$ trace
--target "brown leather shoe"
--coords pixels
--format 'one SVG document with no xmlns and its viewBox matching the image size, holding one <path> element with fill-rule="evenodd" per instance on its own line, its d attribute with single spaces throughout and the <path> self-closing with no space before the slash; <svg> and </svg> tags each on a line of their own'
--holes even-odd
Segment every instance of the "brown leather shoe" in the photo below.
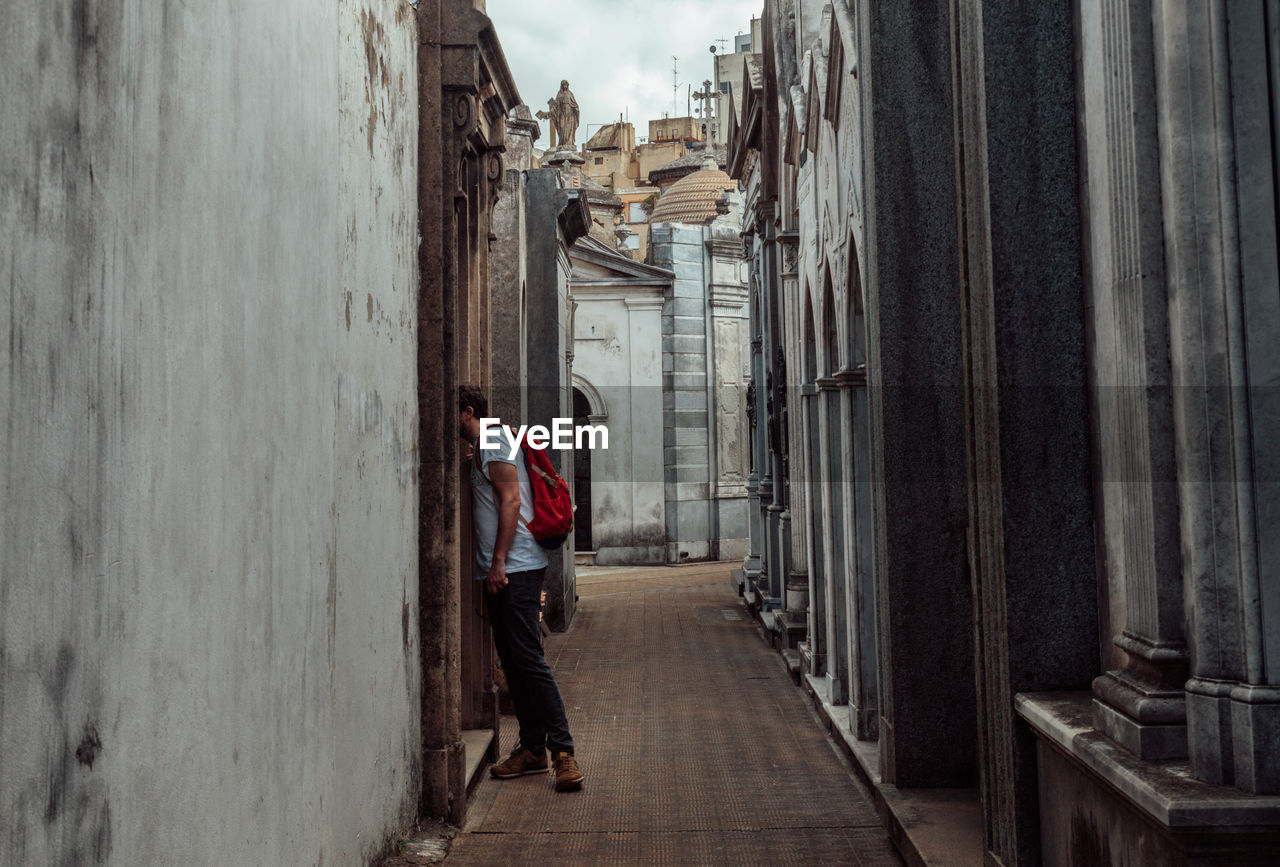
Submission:
<svg viewBox="0 0 1280 867">
<path fill-rule="evenodd" d="M 493 777 L 501 779 L 507 779 L 529 774 L 541 773 L 546 772 L 549 768 L 548 756 L 545 750 L 540 756 L 535 756 L 531 751 L 518 744 L 508 758 L 502 762 L 491 766 L 490 771 Z"/>
<path fill-rule="evenodd" d="M 579 768 L 573 755 L 567 752 L 559 752 L 556 756 L 554 762 L 556 778 L 555 789 L 560 792 L 576 790 L 582 787 L 584 776 Z"/>
</svg>

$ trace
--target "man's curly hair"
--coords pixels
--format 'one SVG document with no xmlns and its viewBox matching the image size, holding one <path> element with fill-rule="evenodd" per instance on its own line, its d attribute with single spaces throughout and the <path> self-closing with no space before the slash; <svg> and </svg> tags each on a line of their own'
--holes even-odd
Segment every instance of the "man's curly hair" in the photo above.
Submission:
<svg viewBox="0 0 1280 867">
<path fill-rule="evenodd" d="M 488 417 L 488 400 L 483 390 L 475 385 L 464 384 L 459 386 L 458 392 L 459 398 L 459 412 L 470 406 L 476 417 L 481 418 Z"/>
</svg>

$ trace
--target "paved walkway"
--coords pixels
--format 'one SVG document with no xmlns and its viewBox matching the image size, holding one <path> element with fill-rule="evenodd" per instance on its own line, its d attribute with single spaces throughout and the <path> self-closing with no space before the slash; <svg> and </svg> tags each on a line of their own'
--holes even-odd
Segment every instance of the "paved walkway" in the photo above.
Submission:
<svg viewBox="0 0 1280 867">
<path fill-rule="evenodd" d="M 763 642 L 731 588 L 727 565 L 648 569 L 579 569 L 579 610 L 570 632 L 547 639 L 547 652 L 564 695 L 586 783 L 581 792 L 556 794 L 549 774 L 499 782 L 487 777 L 476 790 L 467 826 L 454 843 L 446 867 L 524 863 L 633 864 L 901 864 L 863 789 L 853 778 L 776 656 Z M 515 719 L 503 718 L 503 756 L 515 740 Z"/>
</svg>

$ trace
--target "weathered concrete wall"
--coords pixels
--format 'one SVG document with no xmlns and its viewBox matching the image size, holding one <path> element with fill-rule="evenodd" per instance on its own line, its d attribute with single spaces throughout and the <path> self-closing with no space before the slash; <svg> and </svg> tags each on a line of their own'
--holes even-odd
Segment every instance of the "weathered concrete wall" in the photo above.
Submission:
<svg viewBox="0 0 1280 867">
<path fill-rule="evenodd" d="M 52 0 L 4 4 L 0 13 L 0 270 L 9 286 L 0 303 L 0 415 L 5 424 L 0 541 L 0 863 L 75 863 L 200 863 L 352 863 L 368 856 L 414 813 L 417 788 L 415 277 L 416 39 L 409 5 L 391 0 L 353 0 L 318 6 L 297 0 L 224 6 Z"/>
<path fill-rule="evenodd" d="M 337 246 L 341 264 L 342 329 L 337 331 L 338 409 L 334 442 L 337 595 L 334 605 L 332 712 L 334 722 L 333 811 L 316 830 L 330 827 L 336 863 L 367 853 L 414 819 L 421 766 L 418 595 L 417 194 L 418 83 L 416 62 L 417 36 L 412 7 L 404 0 L 341 0 L 339 7 L 339 197 Z"/>
<path fill-rule="evenodd" d="M 590 457 L 592 538 L 598 565 L 665 563 L 665 519 L 663 466 L 661 317 L 662 285 L 606 294 L 575 287 L 574 374 L 590 397 L 599 398 L 592 411 L 603 415 L 610 434 L 609 448 L 593 450 Z"/>
</svg>

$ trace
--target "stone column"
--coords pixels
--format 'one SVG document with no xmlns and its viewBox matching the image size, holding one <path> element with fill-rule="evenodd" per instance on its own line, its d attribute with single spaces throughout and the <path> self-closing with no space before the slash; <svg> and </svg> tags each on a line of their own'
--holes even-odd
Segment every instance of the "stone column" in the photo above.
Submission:
<svg viewBox="0 0 1280 867">
<path fill-rule="evenodd" d="M 476 590 L 470 581 L 462 583 L 470 567 L 464 472 L 451 445 L 452 433 L 426 421 L 440 416 L 440 407 L 452 405 L 461 380 L 488 386 L 488 249 L 491 214 L 503 173 L 501 160 L 507 112 L 516 104 L 516 91 L 490 20 L 469 8 L 442 9 L 425 4 L 417 12 L 419 39 L 419 91 L 423 105 L 419 141 L 420 215 L 419 398 L 423 428 L 420 439 L 422 454 L 420 560 L 423 773 L 422 814 L 460 824 L 466 810 L 463 727 L 482 724 L 486 700 L 495 731 L 497 716 L 492 692 L 491 644 L 485 626 L 467 603 Z"/>
<path fill-rule="evenodd" d="M 1106 611 L 1110 639 L 1121 652 L 1122 664 L 1094 681 L 1096 727 L 1141 758 L 1153 760 L 1186 756 L 1185 704 L 1182 689 L 1189 659 L 1183 630 L 1182 593 L 1178 544 L 1167 308 L 1159 217 L 1160 200 L 1150 0 L 1110 0 L 1081 5 L 1081 51 L 1098 61 L 1081 69 L 1087 185 L 1091 348 L 1092 410 L 1097 419 L 1094 447 L 1099 478 L 1095 493 L 1100 537 L 1111 599 Z"/>
<path fill-rule="evenodd" d="M 1274 197 L 1261 188 L 1275 189 L 1274 135 L 1257 109 L 1270 97 L 1273 116 L 1277 99 L 1266 83 L 1269 53 L 1277 51 L 1261 4 L 1214 2 L 1186 4 L 1157 0 L 1153 4 L 1160 153 L 1168 279 L 1183 558 L 1193 673 L 1186 687 L 1192 772 L 1204 780 L 1234 784 L 1251 793 L 1280 793 L 1280 755 L 1274 747 L 1280 728 L 1280 596 L 1275 534 L 1280 503 L 1275 482 L 1277 426 L 1274 390 L 1280 374 Z M 1258 476 L 1259 466 L 1273 475 Z"/>
<path fill-rule="evenodd" d="M 557 169 L 535 169 L 524 172 L 526 202 L 527 344 L 539 347 L 525 360 L 528 378 L 527 416 L 522 422 L 550 427 L 555 417 L 572 417 L 571 384 L 569 362 L 573 336 L 569 333 L 568 246 L 584 234 L 589 221 L 586 204 L 577 191 L 564 189 Z M 567 628 L 575 609 L 575 583 L 571 545 L 548 554 L 549 563 L 544 583 L 546 598 L 544 617 L 549 627 L 559 632 Z M 573 487 L 572 451 L 550 452 L 558 473 Z"/>
<path fill-rule="evenodd" d="M 866 161 L 866 293 L 877 617 L 877 649 L 879 658 L 880 768 L 883 781 L 901 787 L 965 786 L 974 783 L 977 755 L 972 620 L 954 616 L 973 604 L 965 544 L 967 523 L 965 424 L 958 264 L 955 149 L 950 54 L 952 38 L 948 5 L 943 3 L 877 4 L 876 14 L 863 17 L 869 30 L 859 75 L 874 94 L 863 122 L 868 142 Z"/>
<path fill-rule="evenodd" d="M 1014 713 L 1014 696 L 1021 691 L 1086 689 L 1098 670 L 1097 596 L 1086 358 L 1086 316 L 1082 278 L 1073 13 L 1071 4 L 1022 4 L 1012 0 L 954 0 L 953 11 L 955 120 L 960 239 L 959 320 L 962 324 L 968 465 L 969 556 L 975 613 L 981 773 L 988 863 L 1027 864 L 1041 860 L 1035 747 L 1029 728 Z"/>
<path fill-rule="evenodd" d="M 803 499 L 808 519 L 806 530 L 811 544 L 807 546 L 805 564 L 808 570 L 809 614 L 807 619 L 810 655 L 810 674 L 823 677 L 828 673 L 829 645 L 827 630 L 829 599 L 824 562 L 824 551 L 827 539 L 822 529 L 821 476 L 819 405 L 819 389 L 816 382 L 807 382 L 800 385 L 801 417 L 801 436 L 796 459 L 805 465 L 806 481 L 797 499 Z"/>
<path fill-rule="evenodd" d="M 525 192 L 521 173 L 529 168 L 533 144 L 540 132 L 537 122 L 531 119 L 527 106 L 519 105 L 510 114 L 507 124 L 506 147 L 506 170 L 498 202 L 493 211 L 489 261 L 491 374 L 494 380 L 490 395 L 490 412 L 495 417 L 518 423 L 526 416 L 525 389 L 526 384 L 523 297 L 526 286 L 525 257 Z"/>
<path fill-rule="evenodd" d="M 761 483 L 761 500 L 765 507 L 765 516 L 767 545 L 762 604 L 769 610 L 780 608 L 785 590 L 784 549 L 788 541 L 783 537 L 781 517 L 785 509 L 785 480 L 782 472 L 785 420 L 785 372 L 782 368 L 780 307 L 778 245 L 774 202 L 761 206 L 762 267 L 761 271 L 765 286 L 764 299 L 766 329 L 764 335 L 763 355 L 765 360 L 766 408 L 766 421 L 768 433 L 767 472 Z"/>
<path fill-rule="evenodd" d="M 867 445 L 867 382 L 865 364 L 853 369 L 842 369 L 833 377 L 840 389 L 847 458 L 843 462 L 845 472 L 842 482 L 847 585 L 846 594 L 850 682 L 851 727 L 858 739 L 875 740 L 878 732 L 877 672 L 873 554 L 870 507 L 869 452 Z"/>
<path fill-rule="evenodd" d="M 788 530 L 790 543 L 786 581 L 786 607 L 789 619 L 796 623 L 809 617 L 810 599 L 807 541 L 809 522 L 806 498 L 804 494 L 807 476 L 803 434 L 803 410 L 800 392 L 802 371 L 797 363 L 787 364 L 784 379 L 787 415 L 785 459 L 783 463 L 787 488 Z M 784 334 L 785 345 L 794 348 L 801 346 L 803 324 L 801 320 L 800 286 L 798 271 L 798 234 L 786 233 L 779 237 L 781 252 Z M 812 623 L 808 633 L 812 635 Z"/>
<path fill-rule="evenodd" d="M 827 601 L 825 624 L 819 624 L 819 628 L 826 629 L 827 671 L 830 683 L 830 701 L 836 705 L 845 704 L 849 699 L 849 624 L 847 596 L 849 589 L 844 531 L 843 480 L 843 425 L 841 415 L 842 396 L 840 387 L 835 377 L 820 377 L 817 381 L 818 391 L 819 464 L 823 471 L 813 479 L 820 488 L 821 516 L 820 526 L 824 541 L 822 567 L 824 582 L 824 595 Z"/>
<path fill-rule="evenodd" d="M 759 579 L 762 570 L 763 530 L 762 507 L 760 496 L 760 469 L 763 458 L 761 444 L 764 438 L 760 395 L 762 390 L 759 385 L 763 377 L 763 366 L 760 354 L 761 340 L 757 334 L 751 338 L 751 364 L 752 378 L 748 388 L 748 411 L 750 427 L 752 464 L 747 478 L 749 529 L 750 537 L 748 554 L 743 563 L 743 593 Z"/>
<path fill-rule="evenodd" d="M 743 233 L 743 245 L 749 261 L 749 288 L 750 382 L 748 389 L 747 406 L 750 428 L 751 465 L 748 477 L 750 547 L 743 569 L 743 593 L 754 587 L 760 579 L 765 548 L 763 510 L 760 491 L 766 460 L 767 431 L 765 413 L 765 379 L 763 349 L 763 307 L 764 303 L 761 268 L 761 253 L 754 228 Z"/>
</svg>

